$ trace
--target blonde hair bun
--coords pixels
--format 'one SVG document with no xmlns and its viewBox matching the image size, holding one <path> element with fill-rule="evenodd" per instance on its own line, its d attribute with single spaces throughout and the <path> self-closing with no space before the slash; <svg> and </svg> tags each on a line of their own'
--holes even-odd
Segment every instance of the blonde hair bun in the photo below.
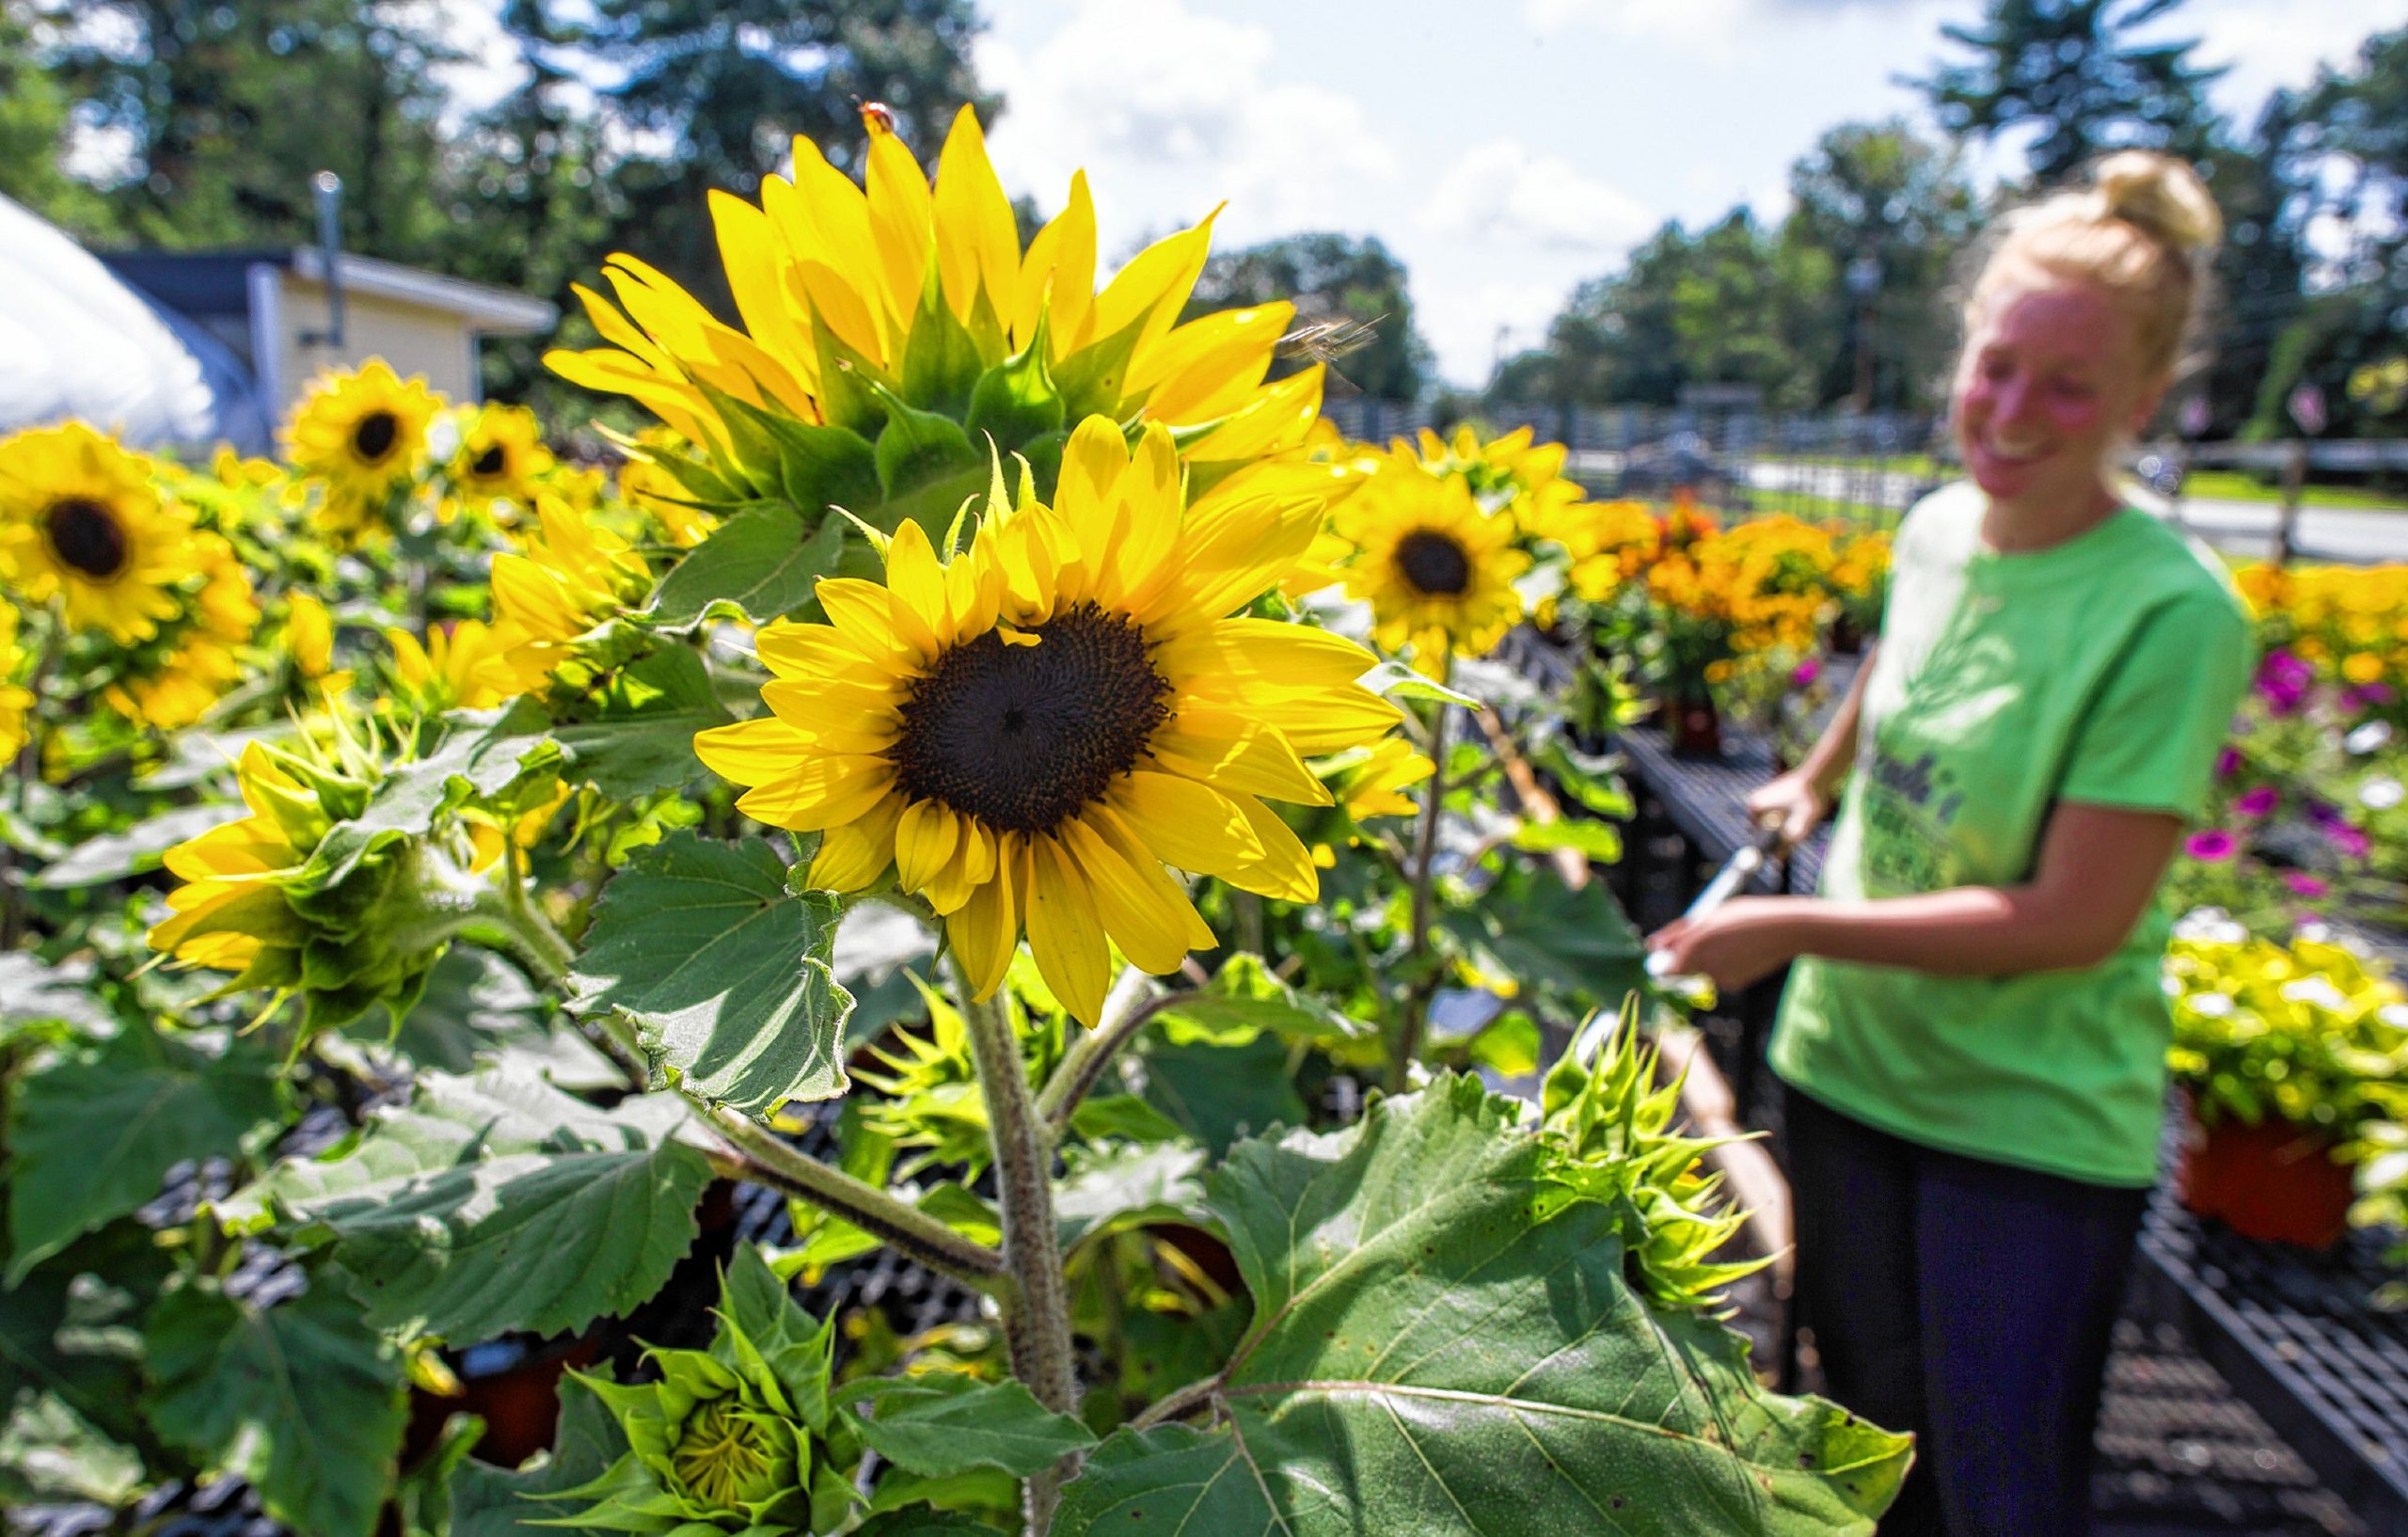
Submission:
<svg viewBox="0 0 2408 1537">
<path fill-rule="evenodd" d="M 2153 151 L 2127 150 L 2110 155 L 2097 166 L 2093 180 L 2102 216 L 2122 219 L 2186 255 L 2216 246 L 2223 234 L 2223 221 L 2213 198 L 2197 174 L 2185 162 Z"/>
</svg>

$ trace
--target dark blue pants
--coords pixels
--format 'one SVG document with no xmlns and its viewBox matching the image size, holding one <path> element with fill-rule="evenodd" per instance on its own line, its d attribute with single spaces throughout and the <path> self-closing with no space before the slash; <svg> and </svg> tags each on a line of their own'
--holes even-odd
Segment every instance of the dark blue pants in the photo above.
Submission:
<svg viewBox="0 0 2408 1537">
<path fill-rule="evenodd" d="M 2099 1186 L 1923 1148 L 1860 1123 L 1791 1089 L 1785 1094 L 1784 1133 L 1795 1207 L 1798 1321 L 1812 1330 L 1831 1399 L 1885 1428 L 1916 1434 L 1916 1465 L 1880 1530 L 1883 1537 L 2080 1537 L 2088 1532 L 2093 1435 L 2113 1323 L 2119 1310 L 2147 1192 Z"/>
</svg>

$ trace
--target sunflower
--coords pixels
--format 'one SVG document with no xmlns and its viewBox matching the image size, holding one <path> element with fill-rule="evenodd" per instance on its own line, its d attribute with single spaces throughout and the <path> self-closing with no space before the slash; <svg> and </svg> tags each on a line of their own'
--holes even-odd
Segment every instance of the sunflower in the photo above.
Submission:
<svg viewBox="0 0 2408 1537">
<path fill-rule="evenodd" d="M 575 641 L 621 609 L 641 603 L 651 583 L 649 568 L 622 538 L 589 523 L 558 499 L 545 495 L 536 502 L 541 530 L 526 541 L 526 553 L 496 556 L 491 576 L 498 643 L 505 649 L 480 668 L 477 678 L 508 695 L 540 690 L 573 654 Z"/>
<path fill-rule="evenodd" d="M 1385 469 L 1338 513 L 1338 528 L 1357 552 L 1344 573 L 1349 596 L 1372 604 L 1375 640 L 1394 653 L 1412 645 L 1417 665 L 1434 673 L 1442 658 L 1454 652 L 1484 654 L 1523 616 L 1523 599 L 1512 583 L 1530 565 L 1529 557 L 1513 547 L 1514 523 L 1507 512 L 1482 510 L 1465 480 L 1435 477 L 1417 467 Z"/>
<path fill-rule="evenodd" d="M 1397 710 L 1355 681 L 1373 662 L 1355 643 L 1307 626 L 1233 615 L 1276 585 L 1320 529 L 1320 501 L 1211 492 L 1184 509 L 1173 435 L 1159 422 L 1144 427 L 1133 455 L 1117 423 L 1091 417 L 1070 436 L 1053 504 L 1037 500 L 1025 476 L 1016 507 L 991 492 L 967 550 L 942 559 L 915 522 L 883 542 L 884 579 L 827 578 L 816 587 L 831 624 L 772 624 L 757 636 L 769 716 L 698 734 L 695 750 L 714 771 L 749 789 L 737 805 L 761 822 L 824 834 L 810 879 L 836 891 L 863 890 L 889 871 L 941 915 L 976 996 L 992 994 L 1024 929 L 1044 980 L 1083 1022 L 1097 1022 L 1109 978 L 1108 938 L 1139 969 L 1165 974 L 1213 938 L 1165 864 L 1282 899 L 1310 901 L 1318 891 L 1310 855 L 1260 798 L 1327 806 L 1332 798 L 1301 759 L 1372 743 L 1397 722 Z"/>
<path fill-rule="evenodd" d="M 456 708 L 482 709 L 499 703 L 508 691 L 483 680 L 480 674 L 491 663 L 499 661 L 514 641 L 514 631 L 494 629 L 476 620 L 462 620 L 449 628 L 430 627 L 423 643 L 404 630 L 389 627 L 384 632 L 395 654 L 391 667 L 394 692 L 413 707 L 430 716 Z"/>
<path fill-rule="evenodd" d="M 684 442 L 666 428 L 653 427 L 639 435 L 626 459 L 617 467 L 616 483 L 619 498 L 647 513 L 659 526 L 671 545 L 682 549 L 696 547 L 718 526 L 720 519 L 696 504 L 677 475 L 664 465 L 686 452 Z"/>
<path fill-rule="evenodd" d="M 229 542 L 212 531 L 195 531 L 189 536 L 188 554 L 203 578 L 175 624 L 162 627 L 166 652 L 136 658 L 136 666 L 103 689 L 103 702 L 134 723 L 168 732 L 195 723 L 214 707 L 243 674 L 239 647 L 250 639 L 261 617 L 249 575 Z"/>
<path fill-rule="evenodd" d="M 452 494 L 445 506 L 446 516 L 461 506 L 477 513 L 489 513 L 499 500 L 522 509 L 531 507 L 539 484 L 556 469 L 559 463 L 543 442 L 540 424 L 532 410 L 517 405 L 487 404 L 460 411 L 458 443 L 445 468 Z"/>
<path fill-rule="evenodd" d="M 425 456 L 428 429 L 443 403 L 420 375 L 403 381 L 382 358 L 371 358 L 354 374 L 325 373 L 313 382 L 286 429 L 289 456 L 298 470 L 326 482 L 330 494 L 356 504 L 379 502 L 395 483 L 415 474 Z"/>
<path fill-rule="evenodd" d="M 603 271 L 618 302 L 577 289 L 606 346 L 547 354 L 548 367 L 588 388 L 633 397 L 707 459 L 706 499 L 729 508 L 799 485 L 885 530 L 907 515 L 937 526 L 985 482 L 984 441 L 1029 456 L 1045 491 L 1071 423 L 1092 414 L 1170 424 L 1199 487 L 1267 453 L 1299 448 L 1318 416 L 1323 380 L 1319 366 L 1264 383 L 1294 307 L 1282 302 L 1179 321 L 1209 250 L 1211 220 L 1149 246 L 1098 289 L 1096 214 L 1083 172 L 1073 177 L 1061 213 L 1023 246 L 975 117 L 967 107 L 953 120 L 932 183 L 878 106 L 866 107 L 865 186 L 834 168 L 809 139 L 795 140 L 792 176 L 766 179 L 758 205 L 714 191 L 709 205 L 725 278 L 742 326 L 728 325 L 660 271 L 626 253 L 609 257 Z"/>
<path fill-rule="evenodd" d="M 0 599 L 0 763 L 11 763 L 27 739 L 25 717 L 34 698 L 31 692 L 18 683 L 26 657 L 17 641 L 20 615 L 14 607 Z"/>
<path fill-rule="evenodd" d="M 66 624 L 73 629 L 100 628 L 122 645 L 144 642 L 182 610 L 176 586 L 194 573 L 189 522 L 157 495 L 150 462 L 78 421 L 58 427 L 28 431 L 0 443 L 0 578 L 37 604 L 59 596 Z"/>
</svg>

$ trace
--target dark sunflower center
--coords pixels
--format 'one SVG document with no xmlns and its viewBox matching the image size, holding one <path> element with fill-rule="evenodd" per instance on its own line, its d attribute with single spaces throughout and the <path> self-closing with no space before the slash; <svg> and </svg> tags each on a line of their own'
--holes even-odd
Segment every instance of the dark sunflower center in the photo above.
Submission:
<svg viewBox="0 0 2408 1537">
<path fill-rule="evenodd" d="M 995 630 L 946 652 L 911 689 L 895 753 L 898 782 L 908 796 L 936 800 L 1001 831 L 1047 832 L 1102 795 L 1115 778 L 1133 768 L 1168 713 L 1169 686 L 1153 668 L 1142 630 L 1133 621 L 1085 602 L 1034 630 L 1036 645 L 1011 645 Z"/>
<path fill-rule="evenodd" d="M 364 462 L 373 464 L 381 460 L 394 449 L 400 435 L 400 421 L 391 411 L 378 410 L 365 414 L 356 422 L 352 436 L 352 446 L 356 455 Z"/>
<path fill-rule="evenodd" d="M 497 444 L 487 448 L 473 460 L 470 467 L 473 475 L 483 478 L 497 477 L 503 472 L 506 462 L 506 452 L 502 446 Z"/>
<path fill-rule="evenodd" d="M 50 504 L 43 514 L 43 526 L 49 544 L 60 562 L 93 579 L 104 580 L 117 575 L 128 562 L 128 544 L 123 527 L 104 504 L 88 499 L 70 498 Z"/>
<path fill-rule="evenodd" d="M 1456 541 L 1443 533 L 1424 529 L 1409 532 L 1396 544 L 1395 563 L 1406 581 L 1424 594 L 1456 597 L 1468 590 L 1472 568 L 1465 551 Z"/>
</svg>

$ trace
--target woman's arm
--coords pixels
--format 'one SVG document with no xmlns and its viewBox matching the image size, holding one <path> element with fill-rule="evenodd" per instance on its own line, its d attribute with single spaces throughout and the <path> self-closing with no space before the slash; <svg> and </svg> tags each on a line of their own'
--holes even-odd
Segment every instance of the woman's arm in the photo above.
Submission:
<svg viewBox="0 0 2408 1537">
<path fill-rule="evenodd" d="M 1846 695 L 1819 739 L 1797 767 L 1774 778 L 1751 794 L 1746 802 L 1751 818 L 1758 824 L 1779 827 L 1784 844 L 1793 847 L 1802 842 L 1827 815 L 1855 757 L 1861 705 L 1877 650 L 1868 647 Z"/>
<path fill-rule="evenodd" d="M 2055 809 L 2031 881 L 2009 887 L 1966 887 L 1912 896 L 1849 902 L 1806 897 L 1740 898 L 1694 922 L 1681 920 L 1649 937 L 1650 949 L 1671 951 L 1675 974 L 1707 975 L 1725 990 L 1744 987 L 1802 955 L 1955 975 L 2005 975 L 2098 965 L 2125 941 L 2152 898 L 2183 824 L 2169 814 L 2067 802 Z"/>
</svg>

